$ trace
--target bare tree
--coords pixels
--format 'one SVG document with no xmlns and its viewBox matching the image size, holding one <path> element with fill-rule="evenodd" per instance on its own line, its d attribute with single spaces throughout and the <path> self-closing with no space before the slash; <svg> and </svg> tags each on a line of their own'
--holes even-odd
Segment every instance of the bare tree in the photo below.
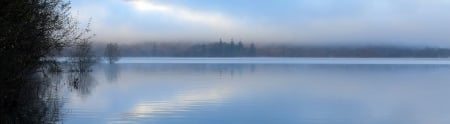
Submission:
<svg viewBox="0 0 450 124">
<path fill-rule="evenodd" d="M 114 63 L 119 60 L 120 54 L 119 47 L 117 43 L 108 43 L 105 49 L 105 51 L 104 55 L 109 63 Z"/>
<path fill-rule="evenodd" d="M 92 65 L 94 65 L 97 61 L 98 60 L 96 56 L 94 54 L 92 50 L 92 42 L 91 42 L 88 40 L 84 40 L 77 43 L 76 43 L 74 51 L 73 50 L 70 62 L 72 63 L 70 71 L 82 72 L 86 72 L 91 71 L 90 69 Z"/>
</svg>

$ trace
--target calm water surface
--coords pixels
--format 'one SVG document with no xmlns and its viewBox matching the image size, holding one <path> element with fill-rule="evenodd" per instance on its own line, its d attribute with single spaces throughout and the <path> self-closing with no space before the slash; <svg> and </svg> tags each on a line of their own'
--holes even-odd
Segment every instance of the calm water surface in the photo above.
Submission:
<svg viewBox="0 0 450 124">
<path fill-rule="evenodd" d="M 75 124 L 92 123 L 144 123 L 177 124 L 251 124 L 394 124 L 450 124 L 450 65 L 410 64 L 406 65 L 390 64 L 301 64 L 234 63 L 178 63 L 164 64 L 139 62 L 123 63 L 116 64 L 100 64 L 94 67 L 93 72 L 86 76 L 86 81 L 75 89 L 66 89 L 62 91 L 64 97 L 62 110 L 63 116 L 63 123 Z"/>
</svg>

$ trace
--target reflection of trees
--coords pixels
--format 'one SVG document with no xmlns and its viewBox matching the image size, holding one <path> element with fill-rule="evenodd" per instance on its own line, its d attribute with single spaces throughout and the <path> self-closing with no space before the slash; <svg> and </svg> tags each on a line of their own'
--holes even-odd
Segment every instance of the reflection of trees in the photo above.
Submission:
<svg viewBox="0 0 450 124">
<path fill-rule="evenodd" d="M 57 123 L 60 119 L 61 114 L 60 110 L 62 106 L 61 86 L 63 77 L 63 72 L 58 68 L 63 66 L 52 65 L 55 63 L 50 63 L 37 69 L 34 74 L 25 75 L 18 79 L 13 83 L 0 83 L 0 124 L 7 123 L 7 124 L 12 123 L 38 124 L 43 123 Z M 89 95 L 94 84 L 95 84 L 93 79 L 89 72 L 68 72 L 67 74 L 70 88 L 76 91 L 83 96 Z M 71 65 L 80 65 L 78 64 L 68 64 Z M 68 67 L 71 68 L 80 68 L 78 67 Z M 88 70 L 90 70 L 89 66 Z"/>
<path fill-rule="evenodd" d="M 121 64 L 119 70 L 126 71 L 127 68 L 132 69 L 133 72 L 142 73 L 159 73 L 163 72 L 178 73 L 198 73 L 217 74 L 223 76 L 241 76 L 246 73 L 253 73 L 257 71 L 258 66 L 265 66 L 267 65 L 251 64 L 144 64 L 137 66 L 133 66 L 125 64 Z"/>
<path fill-rule="evenodd" d="M 52 73 L 42 72 L 37 74 L 36 74 L 25 77 L 23 77 L 15 83 L 11 84 L 0 84 L 0 123 L 25 123 L 29 124 L 50 123 L 55 123 L 59 120 L 61 104 L 59 94 L 58 92 L 59 82 L 61 79 L 61 75 L 58 73 Z"/>
<path fill-rule="evenodd" d="M 90 72 L 71 72 L 69 73 L 68 74 L 68 81 L 69 89 L 76 91 L 81 97 L 85 97 L 89 95 L 91 95 L 90 94 L 96 83 L 95 83 L 94 79 L 91 75 Z"/>
<path fill-rule="evenodd" d="M 117 64 L 113 63 L 112 64 L 108 64 L 105 70 L 105 74 L 108 81 L 109 82 L 116 82 L 119 74 L 120 74 L 119 69 Z"/>
</svg>

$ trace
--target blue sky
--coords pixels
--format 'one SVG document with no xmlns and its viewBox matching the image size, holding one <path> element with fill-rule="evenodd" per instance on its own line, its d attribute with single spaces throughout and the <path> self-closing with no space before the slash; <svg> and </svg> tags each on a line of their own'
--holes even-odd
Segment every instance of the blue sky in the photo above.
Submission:
<svg viewBox="0 0 450 124">
<path fill-rule="evenodd" d="M 216 41 L 220 38 L 227 39 L 231 38 L 240 39 L 246 42 L 256 42 L 275 43 L 280 42 L 322 44 L 394 44 L 450 46 L 450 0 L 94 0 L 78 0 L 72 2 L 74 12 L 81 21 L 85 21 L 92 17 L 92 29 L 97 34 L 96 40 L 111 42 L 133 42 L 146 41 L 175 42 Z"/>
</svg>

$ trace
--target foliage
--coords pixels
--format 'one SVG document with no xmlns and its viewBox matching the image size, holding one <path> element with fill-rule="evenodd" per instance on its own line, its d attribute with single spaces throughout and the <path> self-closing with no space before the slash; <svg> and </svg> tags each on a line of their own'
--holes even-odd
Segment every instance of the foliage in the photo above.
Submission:
<svg viewBox="0 0 450 124">
<path fill-rule="evenodd" d="M 0 80 L 4 82 L 14 82 L 27 75 L 35 73 L 36 68 L 40 67 L 46 59 L 56 54 L 66 46 L 70 46 L 81 40 L 87 31 L 79 29 L 79 23 L 71 16 L 70 9 L 70 2 L 66 2 L 62 0 L 8 0 L 0 2 L 0 59 L 0 63 L 3 67 L 0 71 L 1 78 Z"/>
</svg>

